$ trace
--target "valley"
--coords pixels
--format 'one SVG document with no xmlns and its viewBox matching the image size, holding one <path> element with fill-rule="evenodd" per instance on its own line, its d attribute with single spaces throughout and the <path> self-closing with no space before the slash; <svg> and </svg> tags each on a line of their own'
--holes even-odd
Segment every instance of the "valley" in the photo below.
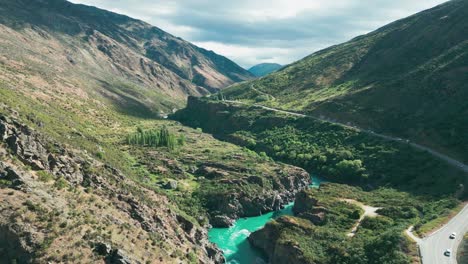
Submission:
<svg viewBox="0 0 468 264">
<path fill-rule="evenodd" d="M 140 20 L 94 7 L 61 0 L 0 0 L 0 202 L 0 263 L 103 263 L 120 264 L 167 263 L 248 264 L 252 263 L 293 264 L 406 264 L 421 263 L 418 251 L 422 254 L 422 264 L 454 262 L 467 229 L 468 170 L 467 161 L 467 41 L 466 36 L 467 0 L 454 0 L 390 24 L 370 33 L 317 52 L 287 66 L 271 63 L 260 63 L 248 71 L 227 58 L 182 39 Z M 256 54 L 250 61 L 277 59 Z M 161 19 L 175 10 L 160 8 Z M 453 256 L 443 256 L 444 247 L 452 248 Z M 447 236 L 456 231 L 458 236 L 450 241 Z M 183 25 L 179 30 L 192 31 Z"/>
<path fill-rule="evenodd" d="M 377 217 L 375 221 L 385 221 L 387 216 L 398 222 L 386 222 L 394 228 L 394 235 L 398 237 L 405 255 L 411 255 L 413 259 L 417 259 L 416 244 L 404 240 L 403 231 L 416 223 L 416 234 L 423 236 L 435 228 L 439 218 L 450 214 L 460 203 L 450 198 L 455 192 L 462 201 L 467 194 L 459 187 L 467 185 L 466 171 L 426 152 L 421 151 L 400 140 L 389 140 L 355 128 L 323 121 L 300 114 L 278 111 L 256 105 L 235 104 L 210 97 L 208 98 L 190 98 L 187 108 L 176 113 L 172 117 L 190 126 L 203 128 L 203 130 L 214 134 L 217 138 L 238 144 L 272 157 L 277 160 L 305 168 L 312 174 L 320 175 L 329 181 L 342 183 L 326 185 L 328 192 L 337 200 L 351 199 L 373 207 L 380 208 L 376 213 L 387 212 Z M 297 263 L 320 261 L 320 263 L 336 263 L 337 259 L 332 260 L 324 256 L 316 256 L 306 261 L 304 254 L 311 248 L 307 243 L 298 248 L 299 252 L 286 254 L 298 256 Z M 347 227 L 337 232 L 345 238 L 357 220 L 345 219 L 338 220 L 334 218 L 333 224 L 349 221 Z M 348 195 L 348 191 L 340 191 L 344 183 L 361 188 L 363 196 Z M 361 224 L 355 231 L 362 243 L 370 238 Z M 288 231 L 290 235 L 296 232 L 297 236 L 309 229 L 300 224 L 297 231 Z M 312 205 L 309 210 L 315 214 L 321 210 L 322 206 Z M 261 246 L 266 254 L 277 251 L 273 248 Z M 278 264 L 285 260 L 278 256 L 270 256 L 270 262 L 273 258 Z M 341 245 L 344 255 L 352 254 L 343 249 L 350 245 Z M 409 259 L 402 258 L 400 263 L 406 263 Z M 367 257 L 355 255 L 356 258 L 364 259 Z M 294 213 L 296 217 L 303 218 L 300 214 Z M 325 207 L 325 213 L 332 207 Z M 349 193 L 359 193 L 357 189 Z M 410 171 L 424 172 L 419 174 Z M 378 197 L 385 194 L 384 199 Z M 352 239 L 346 243 L 354 243 Z M 319 251 L 326 252 L 326 248 Z M 365 222 L 371 220 L 364 218 Z"/>
</svg>

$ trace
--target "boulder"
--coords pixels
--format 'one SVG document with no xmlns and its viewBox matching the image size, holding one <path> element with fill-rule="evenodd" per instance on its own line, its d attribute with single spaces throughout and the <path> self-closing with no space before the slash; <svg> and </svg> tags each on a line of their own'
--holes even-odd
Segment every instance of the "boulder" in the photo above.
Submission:
<svg viewBox="0 0 468 264">
<path fill-rule="evenodd" d="M 127 256 L 126 252 L 120 249 L 113 249 L 110 254 L 107 258 L 106 260 L 106 264 L 135 264 L 140 262 L 133 261 Z"/>
<path fill-rule="evenodd" d="M 165 190 L 166 189 L 173 190 L 177 189 L 178 185 L 178 182 L 174 180 L 170 180 L 163 186 Z"/>
<path fill-rule="evenodd" d="M 235 221 L 235 220 L 224 215 L 216 215 L 210 219 L 210 223 L 214 226 L 223 228 L 224 227 L 230 227 Z"/>
</svg>

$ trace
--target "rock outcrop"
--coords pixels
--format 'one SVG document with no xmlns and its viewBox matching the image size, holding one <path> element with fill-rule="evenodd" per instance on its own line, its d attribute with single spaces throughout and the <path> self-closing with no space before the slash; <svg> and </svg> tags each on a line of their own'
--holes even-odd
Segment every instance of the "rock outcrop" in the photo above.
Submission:
<svg viewBox="0 0 468 264">
<path fill-rule="evenodd" d="M 310 175 L 304 170 L 300 168 L 286 165 L 274 171 L 273 175 L 248 175 L 248 172 L 238 171 L 234 168 L 212 165 L 202 165 L 196 172 L 197 176 L 213 180 L 217 180 L 217 183 L 233 191 L 220 193 L 218 192 L 205 193 L 205 199 L 208 203 L 207 206 L 209 210 L 211 226 L 220 227 L 229 227 L 237 218 L 257 216 L 269 212 L 281 209 L 287 204 L 293 201 L 296 193 L 307 188 L 311 182 Z"/>
<path fill-rule="evenodd" d="M 285 241 L 279 241 L 283 229 L 292 228 L 313 228 L 310 224 L 301 219 L 289 216 L 283 216 L 269 223 L 263 228 L 251 234 L 248 239 L 251 244 L 262 251 L 268 256 L 270 263 L 275 264 L 291 263 L 292 264 L 302 264 L 307 262 L 304 260 L 303 253 L 296 243 L 296 242 L 287 240 Z"/>
<path fill-rule="evenodd" d="M 309 220 L 316 225 L 320 225 L 324 223 L 328 211 L 325 207 L 321 206 L 318 200 L 305 191 L 302 191 L 297 194 L 294 206 L 293 207 L 293 213 L 297 216 Z"/>
<path fill-rule="evenodd" d="M 74 252 L 79 252 L 83 262 L 94 262 L 98 259 L 104 259 L 108 263 L 144 263 L 156 253 L 160 263 L 183 262 L 185 254 L 191 254 L 203 263 L 222 263 L 224 259 L 221 252 L 208 241 L 206 229 L 170 207 L 167 198 L 140 186 L 126 177 L 122 172 L 95 159 L 85 153 L 69 149 L 43 136 L 19 122 L 0 115 L 0 201 L 0 259 L 13 260 L 19 263 L 76 262 Z M 126 239 L 119 239 L 115 230 L 125 233 Z M 153 247 L 159 244 L 169 248 L 164 250 Z"/>
</svg>

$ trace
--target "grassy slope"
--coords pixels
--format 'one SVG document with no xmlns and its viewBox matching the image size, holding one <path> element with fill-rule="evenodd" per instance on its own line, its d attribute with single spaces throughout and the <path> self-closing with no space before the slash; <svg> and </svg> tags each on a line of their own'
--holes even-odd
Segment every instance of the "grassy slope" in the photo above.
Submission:
<svg viewBox="0 0 468 264">
<path fill-rule="evenodd" d="M 468 97 L 466 66 L 468 61 L 467 22 L 468 2 L 461 0 L 455 0 L 391 24 L 366 35 L 358 37 L 346 43 L 317 52 L 273 74 L 255 81 L 234 85 L 223 92 L 226 97 L 263 101 L 262 104 L 285 109 L 304 111 L 337 119 L 346 122 L 356 123 L 360 126 L 413 139 L 452 155 L 464 161 L 468 161 L 468 141 L 464 136 L 468 130 L 467 118 L 468 112 L 466 101 Z M 272 95 L 276 100 L 265 100 L 265 93 Z"/>
</svg>

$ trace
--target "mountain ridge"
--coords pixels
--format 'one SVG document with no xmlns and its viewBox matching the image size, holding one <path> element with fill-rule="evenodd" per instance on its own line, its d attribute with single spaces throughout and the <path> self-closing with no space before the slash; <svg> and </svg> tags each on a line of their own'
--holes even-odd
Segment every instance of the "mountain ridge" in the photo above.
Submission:
<svg viewBox="0 0 468 264">
<path fill-rule="evenodd" d="M 287 110 L 300 111 L 337 120 L 343 123 L 356 124 L 360 127 L 414 140 L 460 159 L 466 162 L 468 158 L 466 151 L 468 143 L 462 135 L 468 131 L 468 125 L 464 119 L 468 114 L 465 102 L 468 96 L 466 86 L 467 77 L 465 65 L 468 59 L 467 19 L 468 1 L 454 0 L 381 27 L 377 30 L 349 41 L 314 53 L 295 63 L 288 65 L 279 71 L 259 80 L 234 85 L 223 92 L 226 97 L 236 99 L 260 100 L 265 105 Z"/>
<path fill-rule="evenodd" d="M 89 89 L 80 92 L 94 97 L 97 93 L 105 100 L 112 100 L 115 105 L 127 104 L 136 106 L 141 113 L 149 110 L 155 114 L 161 111 L 167 112 L 176 107 L 180 107 L 189 95 L 201 96 L 218 90 L 235 82 L 251 79 L 252 75 L 230 60 L 215 53 L 196 46 L 142 21 L 94 7 L 73 4 L 64 0 L 44 1 L 13 1 L 7 0 L 0 8 L 0 34 L 4 40 L 1 52 L 8 55 L 3 57 L 2 63 L 10 68 L 2 76 L 3 81 L 10 84 L 15 82 L 4 76 L 15 75 L 18 70 L 27 70 L 29 75 L 44 82 L 44 71 L 53 69 L 47 74 L 54 78 L 74 83 L 76 87 L 85 87 Z M 10 67 L 13 63 L 34 62 L 22 65 L 17 69 Z M 124 86 L 116 91 L 108 86 Z M 126 90 L 126 86 L 135 86 Z"/>
<path fill-rule="evenodd" d="M 278 70 L 282 68 L 283 66 L 279 64 L 275 63 L 261 63 L 251 67 L 248 71 L 258 77 L 262 77 Z"/>
</svg>

